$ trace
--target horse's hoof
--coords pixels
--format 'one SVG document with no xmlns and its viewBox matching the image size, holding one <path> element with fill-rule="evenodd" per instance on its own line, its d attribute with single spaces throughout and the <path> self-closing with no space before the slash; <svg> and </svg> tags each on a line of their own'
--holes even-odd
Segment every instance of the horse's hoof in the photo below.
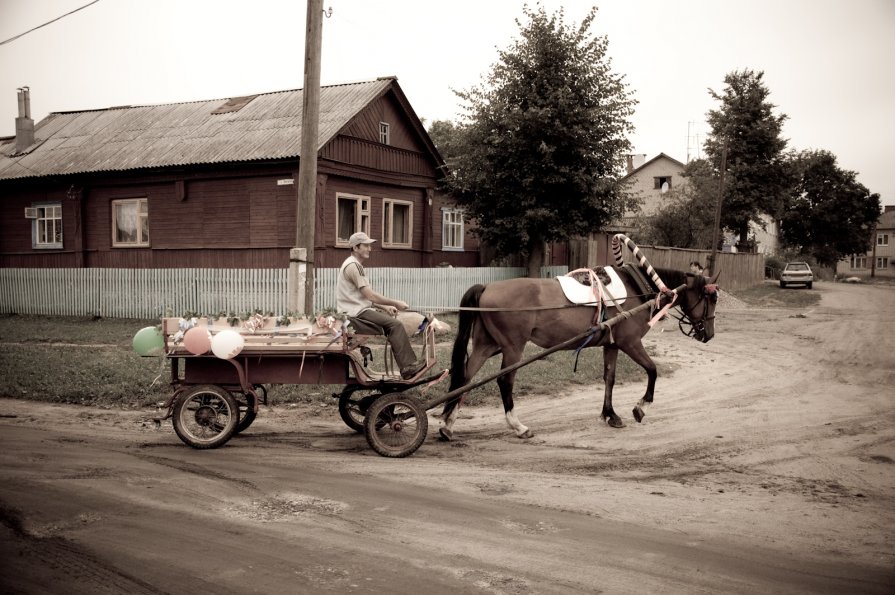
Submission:
<svg viewBox="0 0 895 595">
<path fill-rule="evenodd" d="M 633 410 L 633 414 L 635 419 L 638 423 L 642 422 L 642 420 L 645 416 L 645 414 L 640 406 L 636 406 Z"/>
<path fill-rule="evenodd" d="M 526 431 L 519 435 L 517 436 L 521 439 L 529 439 L 534 437 L 533 433 L 530 429 L 526 429 Z"/>
<path fill-rule="evenodd" d="M 439 430 L 439 436 L 440 434 L 439 440 L 448 442 L 452 441 L 453 434 L 451 430 L 445 427 L 441 427 Z"/>
<path fill-rule="evenodd" d="M 621 428 L 625 427 L 625 425 L 623 421 L 619 418 L 610 418 L 606 421 L 610 427 L 617 428 Z"/>
</svg>

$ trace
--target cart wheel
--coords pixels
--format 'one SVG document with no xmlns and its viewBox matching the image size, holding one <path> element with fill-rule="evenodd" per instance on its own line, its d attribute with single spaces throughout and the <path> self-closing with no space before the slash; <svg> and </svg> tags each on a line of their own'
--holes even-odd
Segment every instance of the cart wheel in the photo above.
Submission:
<svg viewBox="0 0 895 595">
<path fill-rule="evenodd" d="M 248 428 L 256 418 L 257 414 L 255 407 L 255 398 L 250 392 L 236 396 L 239 413 L 239 420 L 234 433 L 239 434 Z M 262 394 L 261 398 L 262 402 L 266 404 L 267 400 L 267 388 L 263 385 L 257 384 L 252 387 L 257 393 L 259 390 Z"/>
<path fill-rule="evenodd" d="M 238 405 L 232 395 L 227 391 L 215 385 L 201 385 L 193 388 L 180 397 L 174 407 L 173 420 L 174 429 L 180 439 L 189 446 L 199 449 L 217 448 L 227 442 L 234 433 L 239 419 Z"/>
<path fill-rule="evenodd" d="M 425 440 L 428 426 L 427 414 L 417 399 L 400 393 L 380 397 L 369 406 L 364 421 L 364 426 L 367 442 L 379 454 L 386 457 L 405 457 L 415 452 Z"/>
<path fill-rule="evenodd" d="M 377 389 L 369 389 L 361 386 L 347 385 L 339 395 L 339 412 L 342 419 L 347 426 L 358 433 L 364 432 L 364 421 L 367 410 L 374 401 L 379 398 L 394 391 L 387 391 L 384 393 Z"/>
</svg>

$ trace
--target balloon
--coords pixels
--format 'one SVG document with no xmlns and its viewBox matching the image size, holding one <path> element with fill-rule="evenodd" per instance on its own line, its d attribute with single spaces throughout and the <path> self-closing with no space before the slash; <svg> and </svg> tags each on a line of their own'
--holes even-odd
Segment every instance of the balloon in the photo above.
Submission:
<svg viewBox="0 0 895 595">
<path fill-rule="evenodd" d="M 186 331 L 183 337 L 183 345 L 186 350 L 195 355 L 203 355 L 210 351 L 212 346 L 211 335 L 205 328 L 193 327 Z"/>
<path fill-rule="evenodd" d="M 132 345 L 135 351 L 142 356 L 159 356 L 165 354 L 165 344 L 164 337 L 160 329 L 151 325 L 140 330 L 134 336 Z"/>
<path fill-rule="evenodd" d="M 215 356 L 222 359 L 231 359 L 240 353 L 244 346 L 244 338 L 237 332 L 233 330 L 224 330 L 214 336 L 211 342 L 211 349 Z"/>
</svg>

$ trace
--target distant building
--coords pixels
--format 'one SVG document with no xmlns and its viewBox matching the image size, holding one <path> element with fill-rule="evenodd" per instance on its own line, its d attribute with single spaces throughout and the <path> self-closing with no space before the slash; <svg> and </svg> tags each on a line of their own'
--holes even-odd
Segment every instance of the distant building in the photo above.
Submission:
<svg viewBox="0 0 895 595">
<path fill-rule="evenodd" d="M 836 271 L 839 276 L 850 277 L 895 277 L 895 205 L 886 205 L 884 211 L 881 215 L 871 238 L 871 250 L 865 253 L 851 256 L 842 260 L 837 264 Z"/>
</svg>

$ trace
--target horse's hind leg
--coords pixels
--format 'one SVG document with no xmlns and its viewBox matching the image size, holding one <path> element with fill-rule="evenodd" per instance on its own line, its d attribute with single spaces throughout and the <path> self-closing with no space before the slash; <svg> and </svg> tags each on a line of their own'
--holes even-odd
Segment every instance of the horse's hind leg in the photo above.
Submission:
<svg viewBox="0 0 895 595">
<path fill-rule="evenodd" d="M 480 346 L 474 345 L 472 352 L 466 364 L 465 373 L 465 382 L 467 383 L 474 378 L 476 374 L 490 357 L 494 355 L 497 349 L 495 345 Z M 440 439 L 444 441 L 450 441 L 454 438 L 452 428 L 458 416 L 461 396 L 445 403 L 442 415 L 443 424 L 439 431 Z"/>
<path fill-rule="evenodd" d="M 639 340 L 635 343 L 624 348 L 625 353 L 636 363 L 642 367 L 647 373 L 647 387 L 645 393 L 633 410 L 633 414 L 637 422 L 641 422 L 645 415 L 643 408 L 653 402 L 654 391 L 657 378 L 657 369 L 655 364 L 648 354 Z"/>
<path fill-rule="evenodd" d="M 529 429 L 529 428 L 520 422 L 514 411 L 514 402 L 512 396 L 516 371 L 516 370 L 498 378 L 497 383 L 500 390 L 505 412 L 505 417 L 507 425 L 519 438 L 526 439 L 533 437 L 533 433 Z M 502 368 L 506 368 L 518 362 L 521 358 L 521 354 L 509 353 L 505 351 L 502 363 Z"/>
<path fill-rule="evenodd" d="M 618 354 L 618 347 L 614 345 L 606 345 L 603 352 L 604 372 L 603 376 L 604 384 L 604 401 L 601 413 L 601 418 L 608 423 L 609 427 L 619 428 L 624 427 L 624 423 L 614 411 L 612 403 L 612 396 L 615 379 Z"/>
</svg>

